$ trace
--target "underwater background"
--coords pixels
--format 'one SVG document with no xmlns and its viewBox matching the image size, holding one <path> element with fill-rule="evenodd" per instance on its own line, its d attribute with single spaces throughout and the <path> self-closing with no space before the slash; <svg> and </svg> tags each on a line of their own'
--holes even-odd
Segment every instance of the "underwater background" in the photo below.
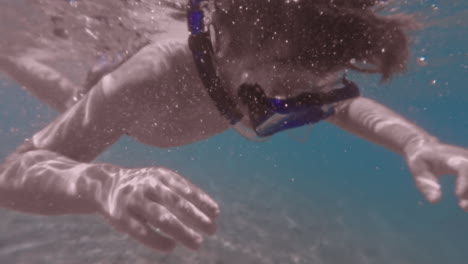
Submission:
<svg viewBox="0 0 468 264">
<path fill-rule="evenodd" d="M 193 252 L 180 247 L 170 254 L 151 251 L 113 230 L 97 216 L 75 216 L 41 217 L 0 209 L 0 263 L 5 264 L 59 264 L 89 263 L 240 264 L 364 264 L 369 263 L 388 264 L 468 264 L 468 214 L 459 209 L 453 191 L 454 177 L 443 176 L 444 192 L 443 200 L 437 205 L 427 204 L 416 189 L 411 175 L 402 157 L 347 133 L 323 121 L 315 126 L 277 135 L 266 142 L 250 142 L 234 132 L 229 131 L 198 143 L 178 148 L 160 149 L 145 146 L 128 138 L 123 138 L 99 157 L 98 162 L 109 162 L 128 167 L 161 166 L 174 169 L 213 196 L 221 206 L 217 235 L 207 238 L 202 251 Z M 402 11 L 419 13 L 427 26 L 422 30 L 412 33 L 412 53 L 408 72 L 397 77 L 389 83 L 380 84 L 378 78 L 350 73 L 350 78 L 360 85 L 363 94 L 382 103 L 416 123 L 443 141 L 468 148 L 468 2 L 463 0 L 439 1 L 419 1 L 402 1 Z M 52 120 L 58 114 L 3 76 L 0 80 L 0 159 L 4 159 L 18 145 Z M 3 5 L 8 0 L 0 0 Z"/>
</svg>

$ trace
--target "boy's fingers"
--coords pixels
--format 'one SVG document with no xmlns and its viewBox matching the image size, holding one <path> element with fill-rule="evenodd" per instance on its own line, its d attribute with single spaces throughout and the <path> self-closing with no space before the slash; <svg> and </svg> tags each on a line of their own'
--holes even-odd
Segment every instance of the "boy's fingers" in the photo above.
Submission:
<svg viewBox="0 0 468 264">
<path fill-rule="evenodd" d="M 436 203 L 440 201 L 442 195 L 441 188 L 440 184 L 439 184 L 437 176 L 427 169 L 427 167 L 422 164 L 417 164 L 420 166 L 411 166 L 411 170 L 414 176 L 415 182 L 417 187 L 422 193 L 426 200 L 431 203 Z"/>
<path fill-rule="evenodd" d="M 462 200 L 459 202 L 459 206 L 466 212 L 468 212 L 468 200 Z"/>
<path fill-rule="evenodd" d="M 198 249 L 200 246 L 203 240 L 202 236 L 190 228 L 185 225 L 175 216 L 168 210 L 164 207 L 156 203 L 152 203 L 141 207 L 140 210 L 143 210 L 142 214 L 144 214 L 148 224 L 156 228 L 158 228 L 164 233 L 170 236 L 175 240 L 183 244 L 189 248 L 194 249 Z"/>
<path fill-rule="evenodd" d="M 149 199 L 159 204 L 163 205 L 183 222 L 188 225 L 192 227 L 202 231 L 208 234 L 212 234 L 216 231 L 216 226 L 214 222 L 198 208 L 188 201 L 183 198 L 179 195 L 175 193 L 166 186 L 162 186 L 158 188 L 148 190 L 146 194 Z M 158 195 L 164 192 L 164 195 Z"/>
<path fill-rule="evenodd" d="M 458 171 L 455 188 L 455 193 L 459 199 L 464 199 L 462 198 L 468 199 L 468 171 L 463 170 L 459 172 Z"/>
<path fill-rule="evenodd" d="M 120 230 L 127 232 L 130 236 L 143 244 L 148 247 L 160 251 L 169 252 L 173 250 L 176 246 L 175 241 L 156 232 L 146 224 L 134 218 L 129 218 L 121 224 Z"/>
<path fill-rule="evenodd" d="M 468 169 L 463 168 L 458 174 L 457 176 L 455 188 L 455 193 L 459 200 L 459 205 L 463 210 L 468 211 Z"/>
<path fill-rule="evenodd" d="M 416 176 L 416 184 L 418 188 L 422 193 L 424 195 L 425 199 L 431 203 L 436 203 L 440 201 L 442 195 L 441 191 L 441 187 L 437 180 L 437 178 L 432 173 L 428 172 L 426 172 L 426 173 Z"/>
<path fill-rule="evenodd" d="M 211 197 L 199 188 L 180 176 L 177 175 L 167 179 L 163 179 L 163 183 L 175 193 L 179 195 L 194 205 L 209 217 L 213 219 L 218 216 L 220 211 L 219 206 Z"/>
</svg>

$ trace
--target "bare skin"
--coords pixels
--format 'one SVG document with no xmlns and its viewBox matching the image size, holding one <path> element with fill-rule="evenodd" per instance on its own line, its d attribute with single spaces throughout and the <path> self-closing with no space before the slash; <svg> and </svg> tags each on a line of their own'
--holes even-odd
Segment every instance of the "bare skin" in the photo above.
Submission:
<svg viewBox="0 0 468 264">
<path fill-rule="evenodd" d="M 165 148 L 179 146 L 205 139 L 229 129 L 227 121 L 218 113 L 199 80 L 184 36 L 179 38 L 173 36 L 162 42 L 155 42 L 145 47 L 114 71 L 106 75 L 86 94 L 74 102 L 73 97 L 79 88 L 55 75 L 39 62 L 22 59 L 0 58 L 0 69 L 25 86 L 42 100 L 63 113 L 11 154 L 0 167 L 0 206 L 16 210 L 47 215 L 66 214 L 101 214 L 113 226 L 149 247 L 169 252 L 178 242 L 192 249 L 198 249 L 203 241 L 202 234 L 212 234 L 215 230 L 215 220 L 220 208 L 209 196 L 173 171 L 163 168 L 126 169 L 112 164 L 89 163 L 123 135 L 128 135 L 148 145 Z M 445 144 L 388 108 L 370 99 L 360 97 L 339 103 L 336 114 L 327 120 L 346 131 L 383 146 L 403 156 L 412 172 L 417 186 L 429 202 L 438 202 L 442 196 L 438 176 L 449 174 L 457 176 L 456 191 L 460 207 L 468 212 L 468 150 Z M 223 73 L 232 87 L 244 81 L 254 81 L 269 89 L 268 93 L 280 92 L 287 83 L 291 87 L 303 87 L 318 77 L 300 68 L 278 76 L 273 70 L 284 66 L 263 60 L 259 65 L 251 58 L 259 55 L 252 54 L 243 58 L 236 58 L 236 66 Z M 332 78 L 316 88 L 321 89 L 334 82 Z"/>
</svg>

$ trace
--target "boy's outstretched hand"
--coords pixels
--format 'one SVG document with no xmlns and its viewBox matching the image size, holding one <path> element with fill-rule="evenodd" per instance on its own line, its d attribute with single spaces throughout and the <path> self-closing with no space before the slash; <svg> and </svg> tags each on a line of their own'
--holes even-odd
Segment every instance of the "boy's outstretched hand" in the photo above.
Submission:
<svg viewBox="0 0 468 264">
<path fill-rule="evenodd" d="M 164 251 L 170 251 L 175 247 L 176 243 L 180 243 L 191 249 L 199 249 L 203 240 L 201 233 L 212 234 L 216 231 L 215 219 L 219 212 L 218 204 L 201 190 L 173 171 L 162 168 L 143 168 L 141 169 L 123 169 L 116 173 L 109 172 L 112 180 L 103 186 L 101 196 L 96 198 L 99 210 L 110 223 L 119 230 L 130 235 L 134 239 L 151 248 Z"/>
<path fill-rule="evenodd" d="M 463 148 L 458 147 L 437 142 L 424 142 L 406 152 L 406 159 L 409 167 L 414 176 L 416 184 L 418 188 L 429 202 L 435 203 L 440 200 L 442 195 L 439 180 L 440 176 L 449 174 L 456 176 L 455 193 L 459 200 L 459 206 L 464 210 L 468 212 L 468 150 Z"/>
</svg>

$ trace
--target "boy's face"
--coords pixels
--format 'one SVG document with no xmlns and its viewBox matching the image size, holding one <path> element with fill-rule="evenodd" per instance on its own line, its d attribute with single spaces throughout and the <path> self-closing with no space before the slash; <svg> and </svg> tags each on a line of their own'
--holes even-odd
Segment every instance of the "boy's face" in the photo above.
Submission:
<svg viewBox="0 0 468 264">
<path fill-rule="evenodd" d="M 223 79 L 228 82 L 228 86 L 235 88 L 239 87 L 242 83 L 256 83 L 260 85 L 269 96 L 291 96 L 299 90 L 304 90 L 313 87 L 317 85 L 317 77 L 310 68 L 306 68 L 288 61 L 292 53 L 291 51 L 292 45 L 286 37 L 279 36 L 274 39 L 269 39 L 262 42 L 262 48 L 257 48 L 240 41 L 232 41 L 232 36 L 225 35 L 220 38 L 218 58 L 218 63 Z M 251 39 L 249 43 L 255 43 L 255 39 Z"/>
</svg>

